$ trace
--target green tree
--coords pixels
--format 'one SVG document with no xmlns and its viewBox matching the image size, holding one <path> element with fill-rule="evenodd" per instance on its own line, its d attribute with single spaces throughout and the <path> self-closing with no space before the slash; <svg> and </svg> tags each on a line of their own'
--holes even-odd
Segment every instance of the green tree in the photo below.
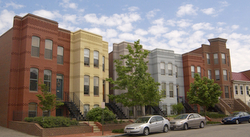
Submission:
<svg viewBox="0 0 250 137">
<path fill-rule="evenodd" d="M 42 83 L 37 85 L 41 88 L 42 93 L 40 94 L 38 94 L 36 95 L 40 101 L 39 103 L 39 107 L 44 111 L 45 111 L 49 112 L 47 113 L 50 114 L 50 110 L 51 111 L 58 107 L 62 105 L 64 105 L 64 103 L 60 101 L 56 100 L 56 95 L 51 93 L 52 92 L 48 92 L 49 90 L 49 86 L 48 86 L 41 81 L 41 82 Z"/>
<path fill-rule="evenodd" d="M 187 92 L 187 99 L 188 99 L 190 104 L 197 104 L 201 106 L 203 106 L 205 113 L 205 117 L 206 115 L 207 108 L 216 106 L 214 105 L 219 102 L 219 99 L 217 99 L 221 96 L 222 92 L 220 89 L 220 87 L 216 82 L 215 84 L 213 79 L 209 79 L 206 77 L 201 78 L 199 75 L 199 74 L 196 73 L 194 77 L 195 81 L 192 83 L 191 83 L 189 92 Z"/>
<path fill-rule="evenodd" d="M 118 77 L 115 81 L 111 78 L 105 79 L 108 81 L 112 84 L 114 85 L 113 89 L 127 90 L 128 91 L 119 95 L 109 95 L 110 99 L 123 104 L 123 105 L 128 107 L 143 106 L 149 105 L 154 106 L 158 105 L 159 102 L 161 98 L 161 95 L 158 89 L 160 84 L 157 82 L 155 82 L 150 73 L 147 72 L 148 68 L 147 63 L 148 65 L 148 61 L 145 61 L 149 53 L 149 51 L 147 50 L 143 50 L 139 40 L 134 42 L 134 46 L 132 48 L 132 46 L 128 44 L 127 48 L 129 52 L 127 55 L 120 55 L 120 59 L 114 61 Z"/>
<path fill-rule="evenodd" d="M 174 113 L 180 114 L 181 112 L 184 108 L 183 104 L 181 103 L 176 103 L 178 104 L 174 104 L 171 106 L 173 111 L 174 111 Z"/>
</svg>

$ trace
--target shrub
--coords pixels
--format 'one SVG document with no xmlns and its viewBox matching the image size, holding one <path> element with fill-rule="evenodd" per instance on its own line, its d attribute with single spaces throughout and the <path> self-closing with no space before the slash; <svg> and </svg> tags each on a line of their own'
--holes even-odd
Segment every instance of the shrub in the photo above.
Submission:
<svg viewBox="0 0 250 137">
<path fill-rule="evenodd" d="M 49 116 L 51 117 L 40 117 L 28 118 L 30 117 L 23 119 L 27 122 L 33 122 L 37 123 L 44 128 L 62 127 L 67 127 L 71 125 L 78 125 L 78 121 L 74 120 L 70 120 L 69 118 L 63 117 L 55 117 Z"/>
<path fill-rule="evenodd" d="M 184 111 L 184 105 L 183 107 L 182 103 L 177 103 L 179 104 L 174 104 L 171 106 L 173 111 L 174 111 L 174 113 L 180 114 L 183 109 Z"/>
<path fill-rule="evenodd" d="M 222 118 L 227 116 L 228 115 L 217 113 L 219 112 L 207 112 L 206 115 L 207 116 L 210 118 Z M 204 112 L 203 113 L 199 113 L 204 116 Z"/>
<path fill-rule="evenodd" d="M 116 117 L 116 115 L 111 111 L 107 108 L 106 107 L 103 111 L 102 108 L 98 107 L 95 108 L 91 109 L 87 114 L 87 118 L 91 121 L 96 121 L 101 122 L 102 118 L 102 113 L 104 113 L 104 121 L 113 121 Z"/>
<path fill-rule="evenodd" d="M 113 132 L 111 133 L 124 133 L 124 129 L 115 129 L 111 131 Z"/>
</svg>

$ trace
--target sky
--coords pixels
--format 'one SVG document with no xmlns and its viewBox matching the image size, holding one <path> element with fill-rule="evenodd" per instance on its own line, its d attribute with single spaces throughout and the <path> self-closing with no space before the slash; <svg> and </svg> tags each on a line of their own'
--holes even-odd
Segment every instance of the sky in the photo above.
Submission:
<svg viewBox="0 0 250 137">
<path fill-rule="evenodd" d="M 182 54 L 201 47 L 202 44 L 209 44 L 208 39 L 221 37 L 227 40 L 226 46 L 230 49 L 232 71 L 235 72 L 250 70 L 250 13 L 250 0 L 184 0 L 98 0 L 0 0 L 0 36 L 13 26 L 13 18 L 17 15 L 22 17 L 29 13 L 53 20 L 59 23 L 59 27 L 73 32 L 80 29 L 101 35 L 104 41 L 109 42 L 109 53 L 113 48 L 113 43 L 119 43 L 123 41 L 132 42 L 139 40 L 144 49 L 152 50 L 156 48 L 172 50 L 177 54 Z"/>
</svg>

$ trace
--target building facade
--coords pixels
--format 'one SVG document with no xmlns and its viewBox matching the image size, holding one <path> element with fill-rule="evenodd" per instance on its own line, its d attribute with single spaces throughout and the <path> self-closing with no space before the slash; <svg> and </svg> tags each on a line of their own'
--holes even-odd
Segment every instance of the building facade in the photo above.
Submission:
<svg viewBox="0 0 250 137">
<path fill-rule="evenodd" d="M 249 92 L 250 83 L 250 79 L 245 76 L 242 72 L 236 73 L 237 72 L 232 72 L 232 77 L 231 81 L 232 79 L 233 88 L 234 98 L 237 99 L 241 99 L 244 103 L 250 107 L 250 98 L 249 94 L 250 90 Z"/>
<path fill-rule="evenodd" d="M 102 40 L 102 36 L 91 33 L 83 30 L 78 30 L 80 31 L 72 32 L 71 35 L 70 60 L 70 94 L 76 96 L 80 99 L 81 103 L 80 111 L 84 113 L 85 116 L 89 110 L 95 107 L 101 106 L 103 102 L 108 102 L 109 86 L 108 82 L 106 80 L 109 76 L 109 69 L 108 43 Z"/>
<path fill-rule="evenodd" d="M 184 90 L 183 71 L 182 56 L 178 54 L 175 54 L 174 51 L 170 50 L 158 49 L 153 49 L 155 50 L 151 50 L 149 56 L 148 55 L 149 61 L 149 71 L 151 75 L 155 80 L 155 81 L 160 83 L 161 84 L 159 88 L 163 93 L 162 92 L 163 97 L 159 103 L 159 106 L 164 113 L 168 115 L 174 114 L 171 105 L 175 104 L 180 103 L 185 100 L 184 95 Z"/>
<path fill-rule="evenodd" d="M 29 116 L 37 116 L 48 115 L 47 112 L 43 112 L 38 106 L 39 101 L 36 95 L 41 94 L 41 90 L 38 84 L 43 81 L 49 88 L 49 92 L 57 95 L 60 100 L 64 100 L 64 94 L 69 92 L 69 69 L 70 31 L 59 28 L 57 22 L 36 16 L 31 14 L 28 14 L 23 17 L 15 16 L 13 26 L 10 30 L 3 34 L 0 38 L 0 57 L 1 75 L 0 80 L 4 81 L 0 86 L 0 98 L 1 102 L 0 105 L 1 109 L 0 118 L 0 125 L 3 126 L 8 127 L 8 121 L 15 120 L 19 120 Z M 66 115 L 66 111 L 63 106 L 55 111 L 51 111 L 51 115 Z"/>
</svg>

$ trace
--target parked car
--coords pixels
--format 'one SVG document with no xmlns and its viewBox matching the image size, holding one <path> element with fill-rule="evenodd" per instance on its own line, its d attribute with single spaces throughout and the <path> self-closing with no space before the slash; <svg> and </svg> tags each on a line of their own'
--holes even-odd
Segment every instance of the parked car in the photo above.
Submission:
<svg viewBox="0 0 250 137">
<path fill-rule="evenodd" d="M 230 123 L 234 123 L 238 124 L 244 121 L 248 121 L 250 124 L 250 114 L 246 112 L 236 112 L 232 114 L 227 117 L 223 118 L 222 121 L 223 124 Z"/>
<path fill-rule="evenodd" d="M 174 118 L 174 120 L 171 120 L 170 123 L 170 128 L 171 130 L 178 129 L 182 129 L 187 130 L 189 128 L 197 127 L 204 128 L 205 124 L 206 124 L 206 120 L 205 117 L 200 115 L 196 113 L 184 113 L 186 114 L 181 114 Z"/>
<path fill-rule="evenodd" d="M 124 132 L 128 134 L 144 134 L 146 137 L 149 133 L 156 132 L 168 132 L 170 125 L 169 120 L 159 115 L 155 115 L 151 116 L 144 116 L 139 118 L 133 123 L 128 125 L 124 128 Z"/>
</svg>

